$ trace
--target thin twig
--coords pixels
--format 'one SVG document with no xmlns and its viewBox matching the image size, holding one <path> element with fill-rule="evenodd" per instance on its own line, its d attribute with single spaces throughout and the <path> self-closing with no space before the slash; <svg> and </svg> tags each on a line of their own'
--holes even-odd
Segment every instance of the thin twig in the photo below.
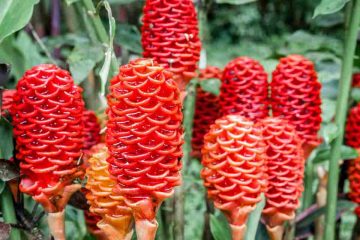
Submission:
<svg viewBox="0 0 360 240">
<path fill-rule="evenodd" d="M 44 52 L 45 54 L 53 64 L 57 64 L 55 60 L 52 56 L 47 48 L 44 44 L 35 30 L 32 24 L 30 22 L 28 25 L 28 29 L 29 28 L 32 35 L 41 48 Z"/>
</svg>

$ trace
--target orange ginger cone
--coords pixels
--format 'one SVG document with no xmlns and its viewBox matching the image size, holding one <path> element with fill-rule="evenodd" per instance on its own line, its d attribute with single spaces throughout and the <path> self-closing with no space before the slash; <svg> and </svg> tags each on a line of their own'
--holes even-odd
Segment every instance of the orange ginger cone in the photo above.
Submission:
<svg viewBox="0 0 360 240">
<path fill-rule="evenodd" d="M 137 59 L 121 67 L 119 74 L 111 80 L 108 102 L 109 108 L 107 109 L 108 119 L 106 135 L 106 143 L 109 149 L 109 155 L 108 162 L 110 163 L 109 172 L 117 181 L 116 191 L 123 196 L 127 205 L 132 208 L 136 223 L 137 236 L 139 240 L 151 240 L 155 238 L 157 227 L 156 214 L 162 202 L 173 195 L 175 186 L 180 185 L 181 181 L 180 171 L 182 166 L 181 162 L 183 137 L 180 92 L 176 84 L 173 80 L 173 74 L 151 59 Z"/>
<path fill-rule="evenodd" d="M 265 191 L 267 183 L 266 176 L 266 164 L 265 145 L 263 140 L 261 127 L 249 120 L 238 115 L 229 115 L 219 119 L 210 127 L 210 131 L 204 136 L 204 145 L 202 149 L 202 164 L 204 168 L 201 171 L 201 176 L 208 191 L 208 197 L 214 201 L 215 207 L 219 209 L 226 215 L 231 227 L 233 240 L 239 240 L 243 239 L 246 228 L 246 223 L 249 213 L 255 209 L 255 205 L 261 201 L 261 193 Z"/>
<path fill-rule="evenodd" d="M 261 121 L 263 128 L 263 137 L 266 144 L 267 164 L 268 186 L 265 194 L 266 198 L 266 204 L 263 213 L 270 239 L 275 240 L 281 240 L 283 233 L 285 221 L 294 219 L 296 210 L 300 204 L 299 200 L 303 189 L 303 181 L 305 160 L 302 146 L 302 142 L 298 136 L 294 126 L 286 120 L 274 117 L 270 117 Z"/>
<path fill-rule="evenodd" d="M 115 240 L 130 240 L 132 235 L 132 216 L 131 209 L 127 207 L 122 196 L 113 192 L 113 189 L 117 182 L 111 178 L 108 169 L 108 164 L 106 160 L 108 156 L 108 152 L 105 144 L 99 144 L 97 148 L 98 152 L 93 154 L 88 160 L 89 166 L 86 171 L 87 181 L 86 188 L 88 191 L 86 195 L 90 206 L 90 212 L 99 215 L 103 219 L 96 224 L 106 235 L 108 239 Z"/>
</svg>

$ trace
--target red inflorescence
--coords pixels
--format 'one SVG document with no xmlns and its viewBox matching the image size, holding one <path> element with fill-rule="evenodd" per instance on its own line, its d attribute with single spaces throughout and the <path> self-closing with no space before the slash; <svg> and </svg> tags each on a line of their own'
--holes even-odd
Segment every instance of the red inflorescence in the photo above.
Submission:
<svg viewBox="0 0 360 240">
<path fill-rule="evenodd" d="M 1 115 L 4 116 L 6 115 L 6 111 L 10 111 L 10 109 L 12 106 L 13 102 L 13 98 L 16 92 L 15 88 L 10 90 L 4 90 L 2 93 L 2 102 L 1 111 Z"/>
<path fill-rule="evenodd" d="M 303 180 L 305 159 L 302 147 L 302 142 L 298 136 L 294 126 L 292 125 L 286 120 L 274 117 L 275 118 L 267 118 L 261 121 L 263 129 L 263 136 L 266 146 L 268 183 L 268 187 L 265 194 L 266 198 L 266 204 L 263 213 L 268 229 L 278 226 L 282 226 L 285 221 L 295 218 L 295 212 L 300 203 L 299 201 L 303 188 Z"/>
<path fill-rule="evenodd" d="M 200 56 L 201 45 L 199 35 L 197 16 L 192 0 L 146 0 L 144 10 L 142 33 L 142 44 L 144 51 L 143 56 L 147 58 L 153 58 L 163 66 L 168 67 L 175 75 L 177 81 L 187 81 L 196 76 L 197 63 Z"/>
<path fill-rule="evenodd" d="M 97 227 L 97 223 L 102 219 L 100 216 L 89 211 L 84 211 L 84 215 L 88 231 L 93 235 L 97 237 L 98 236 L 100 237 L 104 235 L 103 231 Z"/>
<path fill-rule="evenodd" d="M 222 78 L 222 83 L 220 93 L 220 102 L 222 113 L 222 115 L 233 114 L 237 113 L 252 120 L 256 120 L 264 118 L 268 116 L 268 88 L 267 75 L 264 69 L 259 62 L 248 57 L 239 57 L 228 63 L 224 70 Z"/>
<path fill-rule="evenodd" d="M 271 94 L 273 115 L 282 117 L 286 119 L 295 126 L 299 136 L 304 142 L 305 144 L 316 145 L 320 142 L 317 134 L 320 128 L 321 122 L 321 99 L 320 97 L 321 85 L 317 78 L 317 74 L 314 68 L 314 64 L 309 60 L 302 56 L 298 55 L 290 55 L 281 59 L 273 74 L 271 85 Z"/>
<path fill-rule="evenodd" d="M 121 67 L 118 75 L 111 80 L 110 93 L 108 97 L 109 108 L 107 109 L 108 119 L 106 137 L 106 143 L 109 149 L 110 157 L 108 158 L 110 174 L 116 177 L 118 184 L 115 190 L 125 198 L 125 202 L 133 209 L 137 224 L 147 223 L 156 225 L 155 218 L 156 212 L 162 201 L 172 195 L 175 187 L 181 183 L 180 169 L 182 165 L 180 161 L 182 154 L 183 133 L 181 125 L 182 120 L 180 92 L 172 78 L 173 74 L 162 67 L 151 59 L 137 59 Z"/>
<path fill-rule="evenodd" d="M 83 115 L 84 129 L 84 144 L 83 149 L 88 150 L 93 146 L 99 143 L 101 138 L 100 133 L 100 125 L 98 121 L 98 119 L 96 115 L 93 111 L 87 110 L 85 110 Z"/>
<path fill-rule="evenodd" d="M 353 73 L 353 77 L 352 86 L 355 87 L 360 88 L 360 73 L 355 73 L 354 75 Z"/>
<path fill-rule="evenodd" d="M 233 239 L 242 239 L 245 230 L 246 222 L 249 213 L 254 209 L 256 204 L 261 200 L 261 193 L 265 191 L 267 183 L 265 145 L 262 136 L 262 131 L 261 127 L 249 120 L 238 115 L 229 115 L 219 119 L 210 127 L 210 131 L 204 136 L 204 146 L 202 149 L 202 164 L 204 167 L 201 172 L 201 176 L 208 191 L 209 198 L 214 200 L 215 207 L 223 211 L 230 223 L 233 233 Z"/>
<path fill-rule="evenodd" d="M 61 211 L 63 209 L 57 209 L 53 204 L 57 196 L 62 194 L 66 186 L 71 184 L 74 178 L 81 176 L 83 172 L 78 165 L 80 155 L 83 144 L 83 130 L 82 117 L 84 108 L 84 104 L 81 95 L 82 89 L 75 85 L 69 73 L 61 69 L 54 65 L 46 64 L 34 67 L 26 72 L 17 85 L 17 91 L 14 97 L 14 104 L 10 111 L 13 117 L 14 135 L 16 139 L 17 157 L 20 161 L 21 174 L 22 176 L 20 187 L 21 191 L 33 196 L 34 199 L 42 203 L 49 212 Z"/>
<path fill-rule="evenodd" d="M 351 109 L 348 115 L 346 126 L 345 136 L 346 144 L 352 147 L 357 149 L 360 154 L 360 103 Z M 350 161 L 348 172 L 350 188 L 349 198 L 355 203 L 360 204 L 360 157 Z M 355 213 L 360 217 L 360 208 L 359 206 L 355 209 Z"/>
<path fill-rule="evenodd" d="M 194 123 L 193 127 L 192 144 L 193 156 L 198 158 L 202 157 L 200 152 L 203 145 L 203 139 L 204 135 L 209 131 L 210 125 L 214 123 L 216 119 L 220 117 L 220 112 L 219 97 L 212 93 L 203 91 L 199 85 L 197 89 Z M 200 75 L 199 77 L 201 81 L 215 78 L 220 80 L 222 72 L 219 68 L 210 66 L 200 71 Z"/>
</svg>

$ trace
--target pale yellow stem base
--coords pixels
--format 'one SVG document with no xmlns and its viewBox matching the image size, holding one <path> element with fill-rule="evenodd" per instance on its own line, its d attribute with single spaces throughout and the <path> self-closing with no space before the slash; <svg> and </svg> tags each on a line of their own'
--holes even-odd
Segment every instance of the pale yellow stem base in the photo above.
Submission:
<svg viewBox="0 0 360 240">
<path fill-rule="evenodd" d="M 139 240 L 154 240 L 156 235 L 157 227 L 158 229 L 158 224 L 156 220 L 150 221 L 146 219 L 137 219 L 135 223 L 137 238 Z"/>
<path fill-rule="evenodd" d="M 54 240 L 65 240 L 65 212 L 64 210 L 60 212 L 50 213 L 48 213 L 48 219 L 47 217 L 49 229 L 50 233 L 54 238 Z"/>
<path fill-rule="evenodd" d="M 232 235 L 232 240 L 243 240 L 245 235 L 246 229 L 246 225 L 237 226 L 237 225 L 230 224 Z"/>
<path fill-rule="evenodd" d="M 281 240 L 283 239 L 284 231 L 284 226 L 282 225 L 280 225 L 272 227 L 267 225 L 266 227 L 267 229 L 268 234 L 270 238 L 270 240 Z"/>
</svg>

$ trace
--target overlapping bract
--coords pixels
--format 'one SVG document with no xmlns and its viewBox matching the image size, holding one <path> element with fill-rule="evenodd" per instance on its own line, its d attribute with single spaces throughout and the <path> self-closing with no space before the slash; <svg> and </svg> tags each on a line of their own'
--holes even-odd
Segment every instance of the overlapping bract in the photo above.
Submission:
<svg viewBox="0 0 360 240">
<path fill-rule="evenodd" d="M 180 170 L 182 166 L 180 160 L 182 153 L 181 146 L 183 142 L 181 124 L 182 120 L 180 92 L 172 78 L 173 74 L 162 67 L 151 59 L 137 59 L 120 68 L 120 73 L 111 80 L 110 93 L 108 97 L 109 108 L 107 109 L 108 119 L 106 137 L 106 143 L 109 149 L 110 156 L 107 160 L 110 164 L 109 172 L 117 179 L 117 192 L 124 196 L 126 204 L 133 209 L 135 218 L 138 224 L 142 220 L 154 223 L 156 211 L 163 200 L 173 194 L 173 188 L 181 183 Z"/>
<path fill-rule="evenodd" d="M 348 115 L 346 126 L 345 136 L 346 144 L 352 147 L 357 149 L 360 154 L 360 103 L 353 107 L 350 111 Z M 354 203 L 360 204 L 360 157 L 350 161 L 348 169 L 348 177 L 350 186 L 350 190 L 349 197 Z M 360 217 L 360 208 L 359 206 L 355 209 L 355 213 Z"/>
<path fill-rule="evenodd" d="M 100 125 L 97 118 L 96 114 L 93 111 L 89 110 L 85 110 L 82 119 L 83 119 L 84 127 L 84 142 L 83 149 L 87 150 L 91 148 L 93 146 L 99 143 L 101 138 L 100 135 Z"/>
<path fill-rule="evenodd" d="M 256 204 L 261 200 L 261 193 L 265 191 L 267 183 L 266 176 L 266 164 L 265 145 L 262 136 L 262 131 L 260 127 L 249 120 L 238 115 L 229 115 L 219 119 L 210 127 L 210 131 L 204 136 L 204 145 L 202 151 L 202 164 L 204 167 L 201 172 L 201 176 L 208 191 L 209 198 L 214 200 L 215 206 L 224 212 L 228 219 L 233 232 L 233 239 L 242 239 L 248 214 L 254 209 Z"/>
<path fill-rule="evenodd" d="M 98 239 L 103 239 L 105 235 L 101 229 L 97 227 L 97 223 L 102 219 L 100 216 L 89 211 L 84 211 L 84 216 L 87 228 L 90 233 Z"/>
<path fill-rule="evenodd" d="M 252 120 L 256 120 L 267 117 L 269 109 L 267 75 L 264 69 L 259 62 L 248 57 L 238 57 L 227 64 L 223 72 L 221 89 L 220 94 L 220 102 L 222 113 L 222 115 L 233 114 L 237 113 Z"/>
<path fill-rule="evenodd" d="M 153 58 L 163 66 L 168 67 L 175 75 L 177 81 L 187 81 L 196 76 L 197 63 L 200 57 L 201 43 L 199 37 L 199 32 L 196 12 L 192 0 L 146 0 L 144 10 L 143 8 L 142 45 L 144 50 L 143 55 L 146 58 Z"/>
<path fill-rule="evenodd" d="M 81 167 L 77 166 L 83 145 L 83 130 L 82 117 L 84 108 L 84 104 L 81 95 L 82 89 L 75 85 L 69 73 L 53 65 L 44 64 L 34 67 L 26 72 L 17 85 L 17 91 L 14 97 L 14 103 L 11 111 L 14 129 L 13 131 L 16 139 L 17 157 L 20 161 L 20 165 L 22 177 L 20 185 L 20 190 L 30 195 L 44 206 L 47 211 L 52 212 L 61 211 L 64 206 L 54 204 L 55 197 L 62 194 L 67 185 L 71 184 L 73 179 L 82 175 Z M 58 203 L 66 201 L 66 197 L 63 196 Z"/>
<path fill-rule="evenodd" d="M 303 180 L 305 159 L 302 147 L 302 142 L 298 136 L 294 126 L 287 121 L 279 118 L 267 118 L 261 121 L 263 129 L 263 136 L 266 146 L 267 164 L 268 186 L 267 190 L 265 194 L 266 198 L 266 204 L 263 211 L 263 215 L 269 228 L 282 225 L 286 221 L 294 218 L 296 209 L 299 207 L 301 194 L 303 190 Z"/>
<path fill-rule="evenodd" d="M 203 145 L 203 139 L 204 135 L 209 131 L 210 125 L 214 123 L 216 119 L 220 117 L 220 112 L 219 97 L 212 93 L 203 91 L 199 85 L 197 88 L 196 102 L 195 111 L 192 140 L 192 144 L 193 156 L 199 158 L 201 157 L 201 149 Z M 221 79 L 222 72 L 219 68 L 210 66 L 205 69 L 201 70 L 199 78 L 202 81 L 215 78 L 217 79 Z"/>
<path fill-rule="evenodd" d="M 90 211 L 102 217 L 102 221 L 98 222 L 97 226 L 105 232 L 109 239 L 131 239 L 132 231 L 132 216 L 131 209 L 127 207 L 122 196 L 113 192 L 113 189 L 116 184 L 116 180 L 112 179 L 108 170 L 108 163 L 106 160 L 108 156 L 108 152 L 105 144 L 99 144 L 97 147 L 98 151 L 91 156 L 88 160 L 89 166 L 86 171 L 87 180 L 86 189 L 88 190 L 86 197 L 90 206 Z"/>
<path fill-rule="evenodd" d="M 352 86 L 355 87 L 360 88 L 360 73 L 354 73 L 353 75 Z"/>
<path fill-rule="evenodd" d="M 13 102 L 13 98 L 16 92 L 15 88 L 10 90 L 4 90 L 2 93 L 2 99 L 1 114 L 2 116 L 6 116 L 6 113 L 9 112 L 12 106 Z"/>
<path fill-rule="evenodd" d="M 320 95 L 321 85 L 317 78 L 317 74 L 314 68 L 314 64 L 309 60 L 302 56 L 298 55 L 290 55 L 281 59 L 273 74 L 271 86 L 272 111 L 274 116 L 279 116 L 286 119 L 295 126 L 299 136 L 306 144 L 315 145 L 319 144 L 319 139 L 317 135 L 321 124 L 321 102 Z"/>
</svg>

